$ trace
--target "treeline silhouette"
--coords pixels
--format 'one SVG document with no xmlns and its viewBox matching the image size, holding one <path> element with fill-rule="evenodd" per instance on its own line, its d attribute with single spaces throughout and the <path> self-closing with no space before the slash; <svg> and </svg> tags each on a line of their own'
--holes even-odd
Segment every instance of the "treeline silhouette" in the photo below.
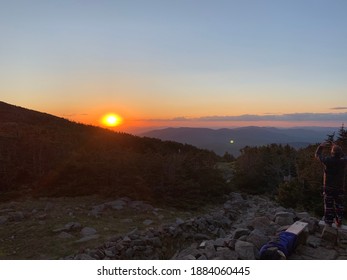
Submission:
<svg viewBox="0 0 347 280">
<path fill-rule="evenodd" d="M 297 150 L 287 145 L 279 145 L 275 144 L 258 147 L 246 147 L 241 150 L 241 155 L 234 161 L 235 173 L 231 184 L 233 188 L 252 194 L 265 194 L 277 200 L 285 207 L 300 208 L 306 211 L 311 211 L 319 215 L 323 215 L 323 195 L 322 197 L 323 172 L 322 165 L 314 157 L 315 151 L 319 143 Z M 327 136 L 327 138 L 322 140 L 337 144 L 341 146 L 346 153 L 347 151 L 347 131 L 342 124 L 335 138 L 335 132 Z M 324 152 L 327 155 L 331 155 L 329 146 Z"/>
<path fill-rule="evenodd" d="M 201 149 L 188 145 L 116 132 L 102 128 L 75 123 L 64 119 L 0 102 L 0 198 L 7 199 L 17 196 L 29 195 L 36 196 L 76 196 L 96 194 L 112 197 L 127 196 L 133 199 L 140 199 L 159 203 L 174 204 L 179 202 L 189 204 L 195 201 L 209 201 L 213 198 L 217 199 L 227 192 L 227 187 L 221 174 L 215 167 L 216 163 L 221 158 L 213 152 Z"/>
</svg>

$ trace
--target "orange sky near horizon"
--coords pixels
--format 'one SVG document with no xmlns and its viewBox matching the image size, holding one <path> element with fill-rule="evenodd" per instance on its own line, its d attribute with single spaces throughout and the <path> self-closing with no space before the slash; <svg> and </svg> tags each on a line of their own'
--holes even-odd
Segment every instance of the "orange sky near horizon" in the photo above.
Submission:
<svg viewBox="0 0 347 280">
<path fill-rule="evenodd" d="M 107 114 L 113 113 L 118 114 L 118 112 L 109 110 L 107 111 L 101 111 L 94 114 L 89 114 L 77 116 L 63 116 L 63 117 L 72 121 L 103 127 L 116 131 L 138 134 L 151 130 L 169 127 L 201 127 L 218 129 L 221 128 L 230 128 L 247 126 L 276 127 L 281 127 L 285 128 L 294 127 L 308 127 L 312 126 L 317 127 L 330 127 L 338 129 L 345 122 L 337 120 L 323 121 L 311 120 L 309 121 L 305 120 L 301 121 L 265 120 L 229 120 L 221 121 L 213 120 L 209 121 L 198 119 L 186 119 L 182 120 L 168 119 L 150 119 L 132 118 L 125 115 L 120 115 L 123 119 L 121 124 L 113 127 L 108 126 L 102 123 L 102 118 Z"/>
</svg>

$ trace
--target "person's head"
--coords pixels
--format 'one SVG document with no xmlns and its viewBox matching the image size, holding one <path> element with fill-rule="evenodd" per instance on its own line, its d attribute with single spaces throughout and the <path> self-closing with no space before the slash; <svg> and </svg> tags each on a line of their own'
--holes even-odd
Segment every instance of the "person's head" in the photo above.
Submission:
<svg viewBox="0 0 347 280">
<path fill-rule="evenodd" d="M 343 156 L 343 152 L 341 147 L 338 145 L 333 145 L 331 149 L 331 155 L 335 157 L 339 157 Z"/>
</svg>

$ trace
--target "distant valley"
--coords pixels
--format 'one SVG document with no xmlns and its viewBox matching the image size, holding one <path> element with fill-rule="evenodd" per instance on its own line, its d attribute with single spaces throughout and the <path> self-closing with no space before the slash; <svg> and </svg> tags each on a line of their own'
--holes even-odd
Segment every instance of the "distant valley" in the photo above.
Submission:
<svg viewBox="0 0 347 280">
<path fill-rule="evenodd" d="M 244 127 L 228 129 L 192 128 L 188 127 L 174 128 L 170 128 L 154 130 L 141 134 L 141 136 L 173 141 L 193 145 L 199 148 L 211 150 L 222 156 L 226 152 L 235 156 L 239 155 L 242 148 L 246 146 L 260 146 L 274 143 L 279 144 L 287 144 L 295 148 L 301 148 L 313 144 L 321 142 L 326 139 L 328 134 L 331 134 L 339 128 L 323 127 L 286 128 L 248 126 Z"/>
</svg>

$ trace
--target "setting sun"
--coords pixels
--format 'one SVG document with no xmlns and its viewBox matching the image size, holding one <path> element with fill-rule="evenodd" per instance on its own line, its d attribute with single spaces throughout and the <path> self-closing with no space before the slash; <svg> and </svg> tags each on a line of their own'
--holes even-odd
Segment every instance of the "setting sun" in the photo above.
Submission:
<svg viewBox="0 0 347 280">
<path fill-rule="evenodd" d="M 103 117 L 101 121 L 103 125 L 111 127 L 119 126 L 123 121 L 122 117 L 116 114 L 111 113 L 104 116 Z"/>
</svg>

